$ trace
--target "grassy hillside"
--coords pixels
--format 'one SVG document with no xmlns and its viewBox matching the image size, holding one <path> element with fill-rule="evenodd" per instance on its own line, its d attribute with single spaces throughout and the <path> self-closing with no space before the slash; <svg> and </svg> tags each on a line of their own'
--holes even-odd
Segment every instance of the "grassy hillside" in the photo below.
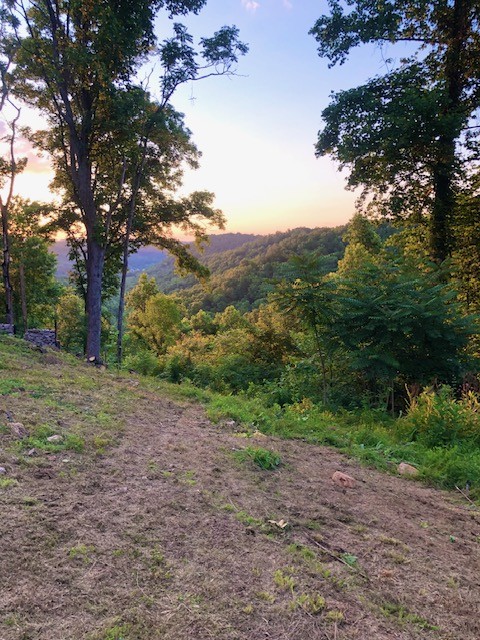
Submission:
<svg viewBox="0 0 480 640">
<path fill-rule="evenodd" d="M 72 358 L 56 352 L 43 353 L 18 340 L 0 336 L 0 534 L 1 546 L 0 637 L 4 640 L 179 640 L 249 640 L 269 637 L 298 640 L 308 638 L 398 640 L 478 640 L 480 623 L 476 615 L 480 528 L 480 511 L 457 493 L 440 492 L 404 478 L 363 467 L 338 452 L 297 439 L 285 439 L 263 434 L 238 419 L 210 422 L 201 407 L 185 399 L 192 389 L 91 368 Z M 347 473 L 354 481 L 346 488 L 331 479 L 335 470 Z M 211 404 L 210 415 L 221 415 Z"/>
</svg>

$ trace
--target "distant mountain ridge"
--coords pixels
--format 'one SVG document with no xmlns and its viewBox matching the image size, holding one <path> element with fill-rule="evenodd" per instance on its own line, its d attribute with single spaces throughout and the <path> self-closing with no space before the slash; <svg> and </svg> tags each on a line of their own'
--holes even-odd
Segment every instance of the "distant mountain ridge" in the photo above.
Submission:
<svg viewBox="0 0 480 640">
<path fill-rule="evenodd" d="M 204 246 L 204 250 L 199 252 L 195 247 L 193 243 L 187 243 L 192 246 L 192 250 L 195 255 L 209 256 L 215 253 L 234 249 L 261 236 L 254 234 L 231 233 L 215 234 L 210 236 L 210 242 Z M 154 265 L 160 264 L 164 261 L 169 259 L 169 254 L 165 251 L 152 246 L 143 247 L 129 258 L 129 267 L 130 277 L 135 277 L 137 272 L 145 270 Z M 57 266 L 56 277 L 62 280 L 66 279 L 72 267 L 72 264 L 68 257 L 69 250 L 66 240 L 59 240 L 53 244 L 51 250 L 57 256 Z M 170 259 L 170 265 L 174 261 Z"/>
</svg>

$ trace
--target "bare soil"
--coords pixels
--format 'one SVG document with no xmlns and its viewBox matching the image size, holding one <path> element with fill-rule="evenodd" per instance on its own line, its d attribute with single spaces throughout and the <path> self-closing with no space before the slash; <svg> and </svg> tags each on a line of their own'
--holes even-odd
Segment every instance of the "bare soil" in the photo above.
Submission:
<svg viewBox="0 0 480 640">
<path fill-rule="evenodd" d="M 174 402 L 112 376 L 108 393 L 129 387 L 136 399 L 121 417 L 125 425 L 121 439 L 102 454 L 40 454 L 31 465 L 9 457 L 17 485 L 0 490 L 0 640 L 208 640 L 284 640 L 381 640 L 406 639 L 478 640 L 480 636 L 480 513 L 459 495 L 433 490 L 413 481 L 368 469 L 328 448 L 262 436 L 247 439 L 235 432 L 235 424 L 210 424 L 200 406 Z M 236 459 L 233 452 L 246 446 L 268 448 L 281 454 L 282 466 L 268 472 Z M 330 480 L 337 469 L 356 478 L 356 487 L 344 491 Z M 2 435 L 0 445 L 8 448 L 8 435 Z"/>
</svg>

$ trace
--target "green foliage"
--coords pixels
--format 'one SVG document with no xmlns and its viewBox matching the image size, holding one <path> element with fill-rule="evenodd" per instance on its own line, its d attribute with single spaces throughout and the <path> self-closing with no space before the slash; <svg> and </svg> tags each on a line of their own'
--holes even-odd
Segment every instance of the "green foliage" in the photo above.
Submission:
<svg viewBox="0 0 480 640">
<path fill-rule="evenodd" d="M 425 384 L 436 378 L 445 382 L 456 380 L 462 368 L 462 352 L 475 329 L 472 319 L 462 317 L 460 310 L 453 300 L 455 294 L 448 286 L 436 283 L 435 274 L 429 275 L 410 272 L 399 263 L 385 261 L 380 265 L 368 264 L 347 278 L 338 280 L 333 331 L 339 343 L 346 349 L 353 370 L 361 371 L 368 380 L 384 384 L 400 375 L 405 381 Z"/>
<path fill-rule="evenodd" d="M 135 346 L 139 345 L 144 349 L 149 349 L 158 355 L 164 354 L 168 346 L 174 343 L 176 337 L 179 333 L 182 317 L 181 311 L 177 303 L 169 296 L 159 293 L 154 280 L 143 274 L 138 283 L 128 294 L 126 304 L 128 315 L 127 323 Z"/>
<path fill-rule="evenodd" d="M 42 218 L 50 213 L 52 207 L 17 197 L 10 202 L 9 211 L 10 276 L 13 293 L 14 313 L 18 333 L 22 333 L 29 327 L 41 328 L 43 327 L 54 328 L 55 307 L 61 290 L 55 279 L 56 257 L 49 251 L 51 230 L 48 225 L 42 225 Z"/>
<path fill-rule="evenodd" d="M 124 360 L 123 365 L 125 369 L 133 371 L 142 375 L 155 376 L 160 375 L 164 369 L 159 359 L 157 354 L 150 350 L 145 348 L 143 349 L 137 349 L 133 352 L 128 353 Z M 172 382 L 177 381 L 170 377 L 169 378 Z"/>
<path fill-rule="evenodd" d="M 277 453 L 260 447 L 246 447 L 246 448 L 235 452 L 234 454 L 237 459 L 243 461 L 250 460 L 261 469 L 266 470 L 272 470 L 277 468 L 281 463 L 281 458 Z"/>
<path fill-rule="evenodd" d="M 57 307 L 57 336 L 62 348 L 73 353 L 83 354 L 86 337 L 86 321 L 83 300 L 76 294 L 72 288 L 66 288 L 59 299 Z"/>
<path fill-rule="evenodd" d="M 454 399 L 452 391 L 449 387 L 444 386 L 437 393 L 430 390 L 426 391 L 412 400 L 407 415 L 403 420 L 404 427 L 412 440 L 417 440 L 429 447 L 451 446 L 469 442 L 476 447 L 480 447 L 480 402 L 476 395 L 470 392 L 459 400 Z"/>
<path fill-rule="evenodd" d="M 420 2 L 392 0 L 387 2 L 329 0 L 330 14 L 321 16 L 311 31 L 317 41 L 319 54 L 328 58 L 332 64 L 343 63 L 356 45 L 388 42 L 391 46 L 406 42 L 415 43 L 417 50 L 411 48 L 409 57 L 402 56 L 398 65 L 382 77 L 375 78 L 362 86 L 335 94 L 330 105 L 321 113 L 326 126 L 318 138 L 317 155 L 331 154 L 343 165 L 350 169 L 349 186 L 364 186 L 363 201 L 381 213 L 391 216 L 428 221 L 429 253 L 439 263 L 447 258 L 451 249 L 455 197 L 475 169 L 478 146 L 478 128 L 470 125 L 480 105 L 479 96 L 480 77 L 478 61 L 480 56 L 476 2 Z"/>
</svg>

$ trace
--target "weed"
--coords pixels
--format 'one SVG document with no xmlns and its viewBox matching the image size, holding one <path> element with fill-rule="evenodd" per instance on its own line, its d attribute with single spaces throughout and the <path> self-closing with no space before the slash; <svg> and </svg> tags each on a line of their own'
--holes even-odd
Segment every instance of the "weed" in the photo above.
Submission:
<svg viewBox="0 0 480 640">
<path fill-rule="evenodd" d="M 261 527 L 264 525 L 263 521 L 255 518 L 243 511 L 238 511 L 236 514 L 236 518 L 242 523 L 248 526 Z"/>
<path fill-rule="evenodd" d="M 284 570 L 286 571 L 279 570 L 275 571 L 274 575 L 274 579 L 275 585 L 279 588 L 283 590 L 289 590 L 293 594 L 294 589 L 296 585 L 295 581 L 291 574 L 293 570 L 289 569 Z"/>
<path fill-rule="evenodd" d="M 276 599 L 274 595 L 264 591 L 261 591 L 256 593 L 257 598 L 268 603 L 272 604 L 274 603 Z"/>
<path fill-rule="evenodd" d="M 192 471 L 185 471 L 183 474 L 182 478 L 179 480 L 184 484 L 190 486 L 194 486 L 198 483 L 197 482 L 194 477 L 196 472 Z"/>
<path fill-rule="evenodd" d="M 344 615 L 341 611 L 337 610 L 331 610 L 326 613 L 325 619 L 329 622 L 333 623 L 338 624 L 344 621 Z"/>
<path fill-rule="evenodd" d="M 420 627 L 420 628 L 428 630 L 439 630 L 439 627 L 432 624 L 422 617 L 409 612 L 405 606 L 397 603 L 385 602 L 380 608 L 383 615 L 387 617 L 394 617 L 400 624 L 410 623 Z"/>
<path fill-rule="evenodd" d="M 94 435 L 92 440 L 92 444 L 97 453 L 102 454 L 105 452 L 106 448 L 112 444 L 112 438 L 98 435 Z"/>
<path fill-rule="evenodd" d="M 309 561 L 316 560 L 316 554 L 312 550 L 305 546 L 300 544 L 295 543 L 288 545 L 287 550 L 290 553 L 297 555 L 307 562 Z"/>
<path fill-rule="evenodd" d="M 37 506 L 35 505 L 39 504 L 39 500 L 33 497 L 31 497 L 27 496 L 23 498 L 23 502 L 24 506 L 28 507 Z"/>
<path fill-rule="evenodd" d="M 0 478 L 0 489 L 2 489 L 14 486 L 18 484 L 18 481 L 12 478 Z"/>
<path fill-rule="evenodd" d="M 129 625 L 116 625 L 104 631 L 101 637 L 101 640 L 127 640 L 129 636 L 129 632 L 130 628 Z"/>
<path fill-rule="evenodd" d="M 382 544 L 400 547 L 406 551 L 409 551 L 409 546 L 404 543 L 396 538 L 384 536 L 382 535 L 379 539 Z"/>
<path fill-rule="evenodd" d="M 70 549 L 68 553 L 69 558 L 74 559 L 78 559 L 88 565 L 91 561 L 90 554 L 95 552 L 95 547 L 92 545 L 78 544 Z"/>
<path fill-rule="evenodd" d="M 387 553 L 387 555 L 394 563 L 399 565 L 404 564 L 409 562 L 408 558 L 402 554 L 396 552 L 392 550 Z"/>
<path fill-rule="evenodd" d="M 344 562 L 350 566 L 355 568 L 358 567 L 358 559 L 355 555 L 348 553 L 344 553 L 340 556 L 344 561 Z"/>
<path fill-rule="evenodd" d="M 240 461 L 251 460 L 258 468 L 265 470 L 272 470 L 277 468 L 281 463 L 281 458 L 276 452 L 261 448 L 247 447 L 247 448 L 234 452 L 234 456 Z"/>
<path fill-rule="evenodd" d="M 447 586 L 450 588 L 457 590 L 459 588 L 460 584 L 460 583 L 457 577 L 452 576 L 448 579 L 447 584 Z"/>
<path fill-rule="evenodd" d="M 304 593 L 295 598 L 292 602 L 290 607 L 293 611 L 297 608 L 301 608 L 308 613 L 314 615 L 319 614 L 325 607 L 325 600 L 322 596 L 318 594 L 314 595 L 309 595 Z"/>
</svg>

